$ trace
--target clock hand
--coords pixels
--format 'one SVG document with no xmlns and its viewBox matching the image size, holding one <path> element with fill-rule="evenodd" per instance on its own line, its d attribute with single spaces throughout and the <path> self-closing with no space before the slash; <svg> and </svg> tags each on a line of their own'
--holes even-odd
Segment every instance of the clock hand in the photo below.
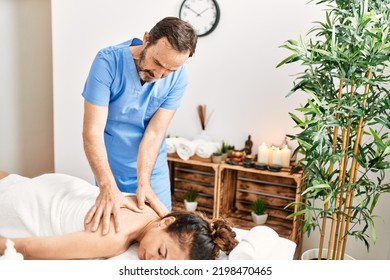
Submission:
<svg viewBox="0 0 390 280">
<path fill-rule="evenodd" d="M 191 6 L 185 5 L 186 8 L 190 10 L 198 16 L 199 16 L 201 15 L 190 7 Z"/>
<path fill-rule="evenodd" d="M 201 15 L 208 10 L 210 8 L 207 8 L 205 9 L 201 12 L 197 15 L 199 16 Z"/>
</svg>

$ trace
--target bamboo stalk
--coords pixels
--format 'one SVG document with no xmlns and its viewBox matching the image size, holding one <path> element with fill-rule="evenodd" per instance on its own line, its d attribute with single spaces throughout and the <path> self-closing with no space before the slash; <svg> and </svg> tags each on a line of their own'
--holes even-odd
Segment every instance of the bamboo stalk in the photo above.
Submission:
<svg viewBox="0 0 390 280">
<path fill-rule="evenodd" d="M 323 218 L 320 236 L 319 250 L 318 259 L 320 260 L 322 255 L 323 245 L 325 237 L 326 226 L 327 218 L 326 214 Z M 339 125 L 334 127 L 332 143 L 333 144 L 332 149 L 332 153 L 335 153 L 337 146 Z M 341 79 L 340 82 L 338 92 L 338 99 L 341 100 L 342 96 L 343 88 L 344 84 L 344 80 Z M 334 163 L 332 162 L 331 161 L 329 169 L 329 173 L 333 173 Z M 328 210 L 329 206 L 329 202 L 324 203 L 324 212 L 326 213 Z M 336 120 L 340 120 L 340 114 L 336 112 L 336 117 L 335 115 Z M 333 230 L 333 220 L 332 218 L 331 231 Z M 328 247 L 328 255 L 327 259 L 329 259 L 329 248 L 331 247 Z"/>
<path fill-rule="evenodd" d="M 332 151 L 334 153 L 336 149 L 338 140 L 338 132 L 339 126 L 335 126 L 334 129 L 332 143 L 333 144 Z M 338 93 L 338 98 L 340 101 L 342 97 L 342 93 L 344 84 L 344 80 L 340 80 L 340 83 Z M 330 172 L 328 173 L 332 173 L 334 167 L 334 163 L 332 161 L 329 168 L 330 170 Z M 335 117 L 337 122 L 340 118 L 340 114 L 338 113 L 337 112 Z"/>
<path fill-rule="evenodd" d="M 341 189 L 336 197 L 336 204 L 335 208 L 338 209 L 336 220 L 336 227 L 335 231 L 331 233 L 332 238 L 334 236 L 334 242 L 333 254 L 332 259 L 337 259 L 336 254 L 339 248 L 340 240 L 339 241 L 340 233 L 339 235 L 340 227 L 340 223 L 344 216 L 339 213 L 343 213 L 342 209 L 343 205 L 344 194 L 343 190 Z M 348 128 L 343 130 L 342 149 L 344 151 L 344 155 L 342 158 L 340 165 L 338 187 L 343 188 L 345 180 L 347 160 L 347 153 L 349 141 L 348 136 Z M 328 248 L 331 248 L 332 244 L 330 244 Z"/>
<path fill-rule="evenodd" d="M 339 212 L 338 220 L 335 239 L 336 241 L 333 253 L 333 259 L 340 259 L 340 254 L 342 246 L 343 238 L 344 238 L 343 234 L 344 230 L 343 225 L 344 225 L 346 210 L 346 205 L 344 199 L 344 190 L 343 185 L 345 184 L 347 171 L 346 171 L 349 157 L 348 153 L 350 141 L 350 135 L 352 123 L 351 122 L 351 110 L 349 110 L 348 115 L 348 124 L 347 128 L 343 132 L 343 147 L 342 149 L 344 153 L 340 166 L 339 181 L 339 186 L 341 189 L 340 202 L 338 206 Z M 351 89 L 350 98 L 353 99 L 356 91 L 355 85 L 352 82 Z M 339 226 L 341 222 L 341 227 Z"/>
<path fill-rule="evenodd" d="M 320 236 L 319 251 L 318 256 L 318 260 L 321 260 L 322 253 L 324 240 L 325 239 L 326 223 L 327 218 L 326 213 L 325 216 L 323 217 L 321 231 Z M 328 211 L 329 203 L 330 202 L 326 202 L 324 206 L 324 211 L 325 213 Z"/>
<path fill-rule="evenodd" d="M 358 129 L 354 146 L 352 163 L 350 168 L 351 172 L 349 180 L 350 185 L 348 187 L 347 198 L 346 202 L 348 206 L 348 214 L 346 218 L 346 225 L 344 235 L 344 239 L 342 251 L 342 257 L 344 257 L 347 239 L 348 230 L 350 221 L 350 216 L 352 213 L 352 209 L 351 207 L 354 199 L 355 189 L 350 187 L 351 183 L 355 183 L 359 167 L 359 163 L 358 163 L 356 158 L 359 154 L 359 147 L 362 141 L 364 130 L 364 117 L 360 115 Z M 365 108 L 367 103 L 369 88 L 369 83 L 367 82 L 364 92 L 363 101 L 362 107 Z M 367 80 L 370 80 L 372 75 L 372 68 L 368 68 Z"/>
<path fill-rule="evenodd" d="M 344 155 L 341 161 L 340 166 L 339 181 L 338 186 L 339 184 L 340 191 L 338 195 L 338 200 L 337 207 L 338 211 L 337 216 L 337 222 L 335 234 L 335 242 L 333 252 L 333 259 L 338 259 L 337 256 L 338 251 L 339 253 L 341 241 L 340 240 L 340 228 L 341 230 L 340 224 L 344 217 L 342 214 L 344 211 L 343 206 L 345 206 L 344 202 L 343 204 L 344 198 L 344 192 L 343 187 L 345 180 L 346 173 L 348 142 L 349 144 L 348 137 L 348 129 L 344 129 L 343 134 L 343 150 L 345 154 Z"/>
<path fill-rule="evenodd" d="M 341 160 L 340 165 L 339 177 L 338 182 L 338 187 L 340 188 L 339 192 L 336 197 L 336 203 L 335 208 L 338 209 L 337 213 L 333 212 L 332 227 L 333 230 L 329 236 L 334 237 L 333 254 L 332 259 L 337 259 L 337 253 L 340 248 L 340 235 L 341 237 L 340 230 L 340 224 L 344 217 L 341 213 L 344 213 L 345 205 L 343 202 L 344 200 L 344 193 L 343 186 L 345 182 L 346 170 L 348 159 L 348 151 L 349 139 L 350 123 L 347 128 L 343 129 L 342 144 L 342 150 L 344 151 L 344 155 Z M 330 241 L 328 249 L 332 247 L 332 243 Z M 336 228 L 334 230 L 334 223 L 336 224 Z M 330 249 L 327 253 L 330 254 Z"/>
</svg>

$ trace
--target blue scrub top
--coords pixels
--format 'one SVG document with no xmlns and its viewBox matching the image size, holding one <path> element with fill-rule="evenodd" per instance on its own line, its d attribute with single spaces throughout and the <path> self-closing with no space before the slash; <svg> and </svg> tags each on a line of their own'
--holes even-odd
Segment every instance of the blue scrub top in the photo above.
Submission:
<svg viewBox="0 0 390 280">
<path fill-rule="evenodd" d="M 82 95 L 90 103 L 100 106 L 108 106 L 108 117 L 104 133 L 104 139 L 110 166 L 121 191 L 134 192 L 134 186 L 129 189 L 122 181 L 132 181 L 136 178 L 137 158 L 139 145 L 148 124 L 155 112 L 160 108 L 175 110 L 179 107 L 180 102 L 188 83 L 188 75 L 184 65 L 167 76 L 154 82 L 141 84 L 134 60 L 129 47 L 143 44 L 140 39 L 135 38 L 118 45 L 105 48 L 99 51 L 92 64 Z M 164 139 L 157 158 L 152 177 L 158 174 L 168 177 L 166 144 Z M 151 184 L 157 194 L 156 189 L 161 187 Z M 170 188 L 165 184 L 160 188 Z"/>
</svg>

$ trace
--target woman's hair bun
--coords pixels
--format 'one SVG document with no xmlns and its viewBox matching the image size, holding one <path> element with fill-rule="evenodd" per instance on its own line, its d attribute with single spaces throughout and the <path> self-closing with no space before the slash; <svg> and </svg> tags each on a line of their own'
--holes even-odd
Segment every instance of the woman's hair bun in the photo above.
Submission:
<svg viewBox="0 0 390 280">
<path fill-rule="evenodd" d="M 235 238 L 236 234 L 232 228 L 233 224 L 227 220 L 222 218 L 218 218 L 210 221 L 209 223 L 210 231 L 211 236 L 215 245 L 213 252 L 214 258 L 218 257 L 220 250 L 228 255 L 237 245 L 239 241 Z"/>
<path fill-rule="evenodd" d="M 211 220 L 204 214 L 199 212 L 177 211 L 173 211 L 164 217 L 175 217 L 175 221 L 167 227 L 167 231 L 177 237 L 179 245 L 184 251 L 188 246 L 190 258 L 194 260 L 212 259 L 216 259 L 221 251 L 228 255 L 238 243 L 238 239 L 234 239 L 236 235 L 232 228 L 233 224 L 228 220 L 221 218 Z"/>
</svg>

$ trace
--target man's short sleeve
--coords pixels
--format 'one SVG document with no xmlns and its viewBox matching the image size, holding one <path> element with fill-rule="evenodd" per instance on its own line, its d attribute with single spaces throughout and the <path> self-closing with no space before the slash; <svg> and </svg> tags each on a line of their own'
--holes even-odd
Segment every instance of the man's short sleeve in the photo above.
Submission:
<svg viewBox="0 0 390 280">
<path fill-rule="evenodd" d="M 184 65 L 181 68 L 179 73 L 175 73 L 178 74 L 177 78 L 167 97 L 163 103 L 161 104 L 161 108 L 173 110 L 179 109 L 180 103 L 185 91 L 188 84 L 188 73 Z"/>
<path fill-rule="evenodd" d="M 104 106 L 108 106 L 110 99 L 110 88 L 113 81 L 114 75 L 114 70 L 113 72 L 115 62 L 113 58 L 112 52 L 108 52 L 100 51 L 96 56 L 93 62 L 87 79 L 83 89 L 82 96 L 89 102 L 95 105 Z"/>
</svg>

